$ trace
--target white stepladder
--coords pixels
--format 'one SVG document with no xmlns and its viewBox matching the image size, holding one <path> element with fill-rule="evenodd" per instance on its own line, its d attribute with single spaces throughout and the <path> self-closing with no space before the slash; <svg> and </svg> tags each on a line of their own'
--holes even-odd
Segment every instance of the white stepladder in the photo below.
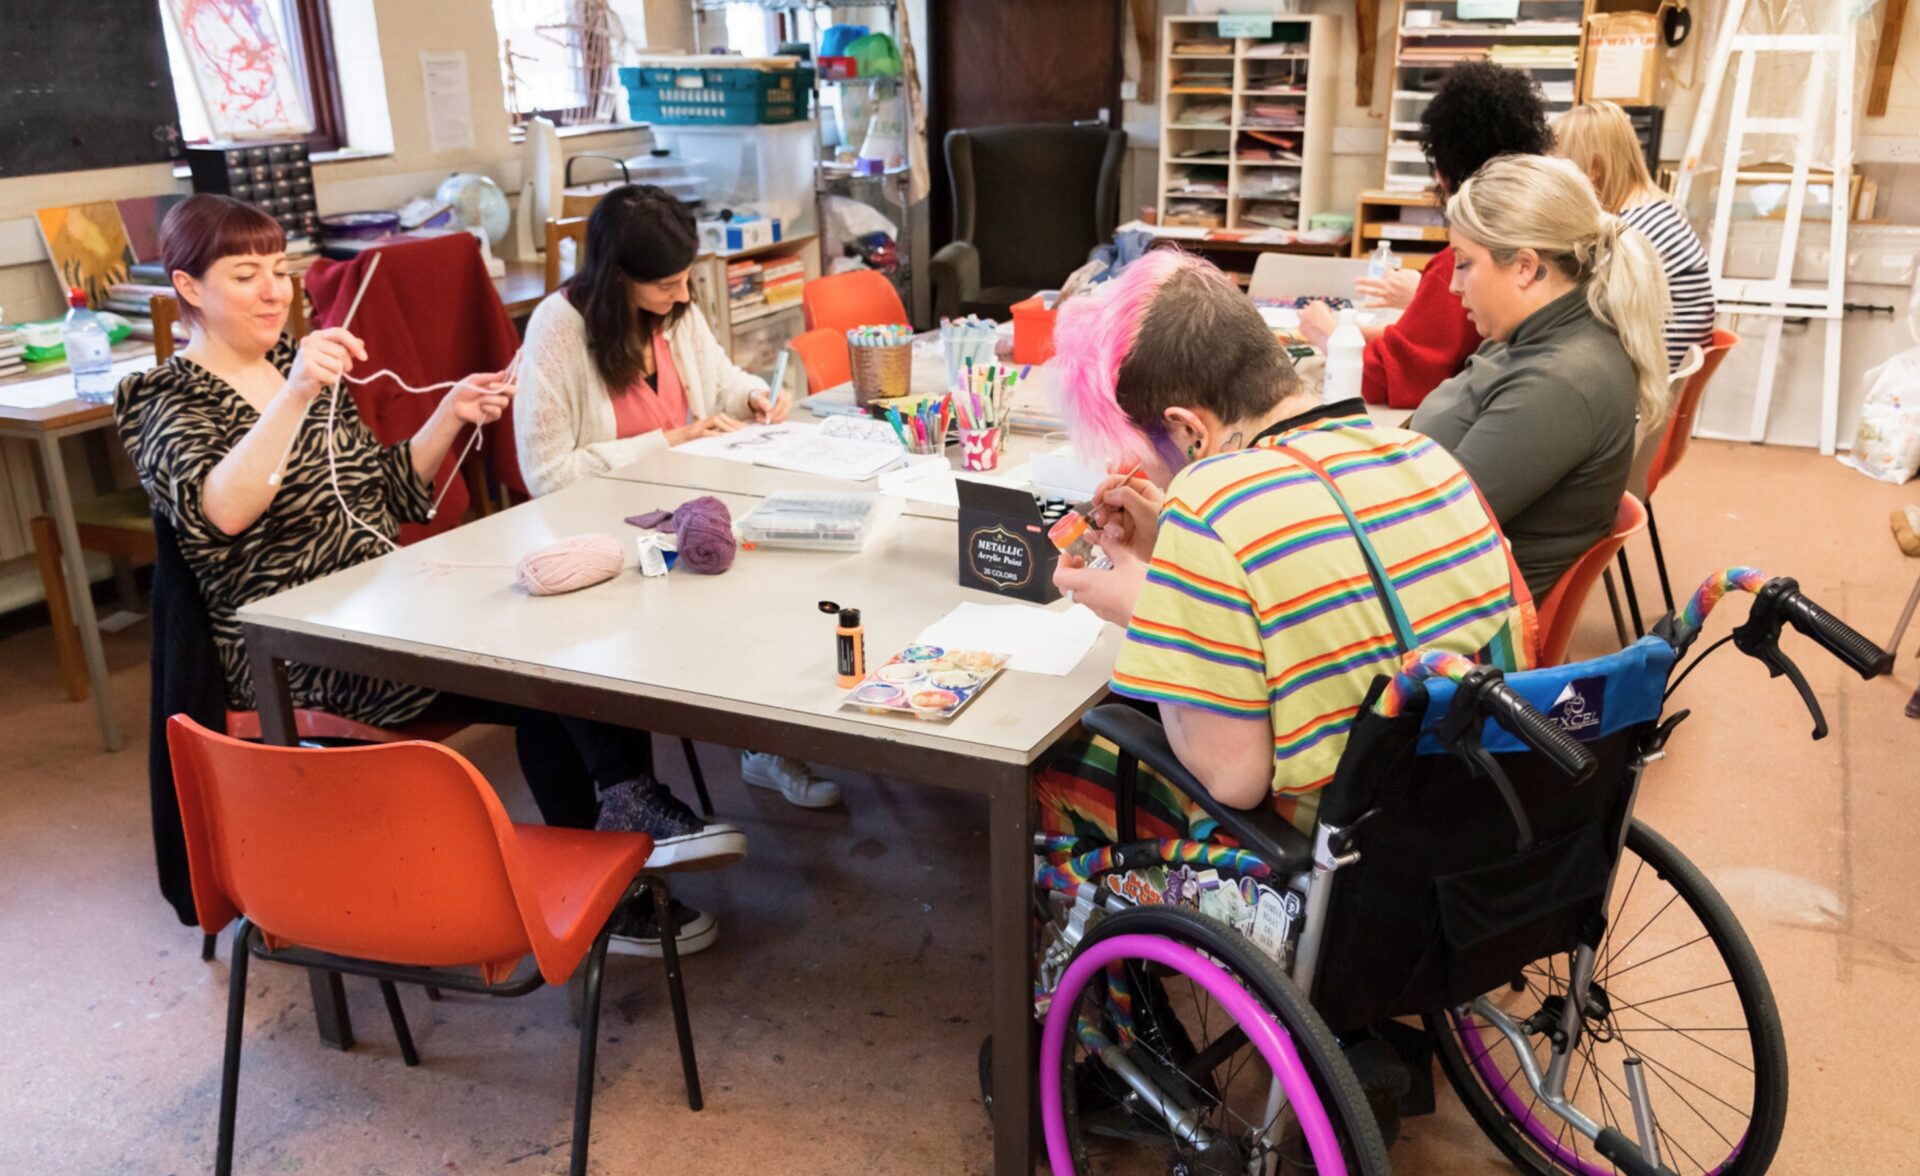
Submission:
<svg viewBox="0 0 1920 1176">
<path fill-rule="evenodd" d="M 1777 374 L 1785 319 L 1820 319 L 1826 322 L 1821 388 L 1820 453 L 1832 456 L 1836 448 L 1854 114 L 1855 44 L 1847 3 L 1824 0 L 1806 7 L 1822 25 L 1815 33 L 1775 35 L 1740 32 L 1748 7 L 1747 0 L 1728 0 L 1705 88 L 1691 128 L 1674 193 L 1675 203 L 1684 209 L 1719 109 L 1728 70 L 1736 71 L 1708 249 L 1711 279 L 1721 314 L 1765 316 L 1767 322 L 1750 426 L 1746 434 L 1718 434 L 1697 428 L 1695 435 L 1753 442 L 1764 440 Z M 1774 275 L 1757 280 L 1726 277 L 1726 260 L 1743 145 L 1748 136 L 1791 139 L 1793 159 Z M 1825 282 L 1796 284 L 1792 275 L 1803 226 L 1815 145 L 1823 141 L 1833 144 L 1827 174 L 1831 201 Z M 1782 62 L 1801 61 L 1799 112 L 1795 117 L 1751 117 L 1757 66 L 1763 57 Z M 1819 113 L 1831 94 L 1832 125 L 1821 127 Z"/>
</svg>

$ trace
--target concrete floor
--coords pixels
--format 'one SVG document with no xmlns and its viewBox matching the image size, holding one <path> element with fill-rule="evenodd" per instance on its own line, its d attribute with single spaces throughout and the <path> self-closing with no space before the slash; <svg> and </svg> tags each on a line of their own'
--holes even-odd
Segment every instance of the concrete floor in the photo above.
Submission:
<svg viewBox="0 0 1920 1176">
<path fill-rule="evenodd" d="M 968 799 L 846 775 L 847 810 L 805 813 L 739 783 L 729 754 L 705 749 L 718 809 L 750 830 L 753 856 L 740 869 L 687 881 L 681 895 L 720 914 L 721 941 L 686 967 L 708 1109 L 687 1112 L 660 975 L 653 961 L 621 960 L 611 966 L 593 1138 L 595 1172 L 985 1173 L 991 1133 L 979 1103 L 974 1064 L 985 1021 L 983 807 Z M 1 640 L 0 645 L 0 1174 L 203 1172 L 211 1165 L 227 966 L 198 960 L 198 932 L 179 926 L 152 884 L 145 776 L 146 631 L 141 625 L 107 640 L 117 705 L 134 743 L 116 756 L 101 753 L 91 707 L 62 700 L 44 627 Z M 1791 688 L 1729 652 L 1693 677 L 1679 702 L 1697 711 L 1650 777 L 1640 814 L 1685 849 L 1721 887 L 1756 942 L 1783 1011 L 1792 1063 L 1792 1111 L 1776 1172 L 1911 1172 L 1911 1077 L 1920 1071 L 1920 1021 L 1910 1013 L 1920 945 L 1913 789 L 1920 725 L 1900 712 L 1915 683 L 1915 659 L 1902 657 L 1893 680 L 1862 683 L 1797 639 L 1791 646 L 1827 707 L 1834 735 L 1815 745 Z M 239 1118 L 239 1171 L 289 1173 L 564 1172 L 575 1041 L 563 992 L 503 1001 L 404 993 L 424 1065 L 402 1067 L 371 982 L 348 982 L 360 1045 L 344 1055 L 318 1045 L 300 972 L 259 965 L 253 971 Z M 1914 490 L 1881 485 L 1808 452 L 1701 443 L 1658 498 L 1667 547 L 1683 581 L 1736 561 L 1798 576 L 1811 595 L 1883 640 L 1920 567 L 1896 551 L 1884 518 Z M 1439 1115 L 1411 1121 L 1393 1157 L 1402 1173 L 1504 1170 L 1498 1156 L 1444 1091 Z M 471 731 L 458 740 L 524 818 L 532 815 L 503 732 Z M 1603 599 L 1595 596 L 1574 649 L 1595 654 L 1611 639 Z M 1644 600 L 1658 595 L 1643 543 L 1636 546 Z M 677 756 L 662 754 L 671 780 L 685 784 Z M 1716 633 L 1745 613 L 1734 601 Z"/>
</svg>

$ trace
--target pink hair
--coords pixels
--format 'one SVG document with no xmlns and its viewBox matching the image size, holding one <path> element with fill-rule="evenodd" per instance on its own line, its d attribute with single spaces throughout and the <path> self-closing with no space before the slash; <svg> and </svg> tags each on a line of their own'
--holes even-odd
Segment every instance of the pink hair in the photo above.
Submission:
<svg viewBox="0 0 1920 1176">
<path fill-rule="evenodd" d="M 1104 289 L 1069 301 L 1061 310 L 1055 333 L 1056 353 L 1050 366 L 1056 403 L 1080 459 L 1090 465 L 1143 459 L 1152 456 L 1154 449 L 1139 425 L 1116 401 L 1119 373 L 1132 352 L 1150 308 L 1164 283 L 1178 272 L 1210 266 L 1208 262 L 1174 249 L 1153 250 L 1132 262 Z"/>
</svg>

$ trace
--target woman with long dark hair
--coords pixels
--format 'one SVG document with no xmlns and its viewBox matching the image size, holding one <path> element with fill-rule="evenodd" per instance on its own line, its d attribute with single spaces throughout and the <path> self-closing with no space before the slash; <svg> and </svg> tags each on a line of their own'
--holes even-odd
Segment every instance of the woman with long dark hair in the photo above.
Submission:
<svg viewBox="0 0 1920 1176">
<path fill-rule="evenodd" d="M 734 364 L 691 299 L 690 274 L 699 249 L 694 217 L 676 197 L 652 185 L 626 185 L 605 195 L 589 217 L 585 253 L 573 278 L 537 306 L 526 331 L 514 423 L 522 475 L 533 494 L 544 494 L 702 436 L 733 431 L 744 421 L 776 422 L 787 418 L 791 398 Z M 827 807 L 840 803 L 839 786 L 788 757 L 743 752 L 741 771 L 746 783 L 779 791 L 800 807 Z"/>
</svg>

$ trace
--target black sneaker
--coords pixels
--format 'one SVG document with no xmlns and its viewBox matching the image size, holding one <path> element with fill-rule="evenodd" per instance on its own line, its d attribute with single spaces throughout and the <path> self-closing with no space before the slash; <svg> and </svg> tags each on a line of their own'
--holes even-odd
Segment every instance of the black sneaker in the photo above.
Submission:
<svg viewBox="0 0 1920 1176">
<path fill-rule="evenodd" d="M 658 782 L 647 776 L 615 785 L 603 791 L 596 828 L 601 831 L 642 832 L 652 835 L 655 845 L 646 865 L 649 870 L 710 870 L 730 866 L 746 856 L 745 833 L 730 824 L 705 821 Z"/>
<path fill-rule="evenodd" d="M 648 892 L 616 911 L 612 919 L 608 953 L 660 959 L 662 953 L 662 941 L 659 921 L 655 918 L 652 894 Z M 683 956 L 697 953 L 712 945 L 717 938 L 717 923 L 711 915 L 686 906 L 675 899 L 670 903 L 673 920 L 676 927 L 675 943 L 678 954 Z"/>
</svg>

